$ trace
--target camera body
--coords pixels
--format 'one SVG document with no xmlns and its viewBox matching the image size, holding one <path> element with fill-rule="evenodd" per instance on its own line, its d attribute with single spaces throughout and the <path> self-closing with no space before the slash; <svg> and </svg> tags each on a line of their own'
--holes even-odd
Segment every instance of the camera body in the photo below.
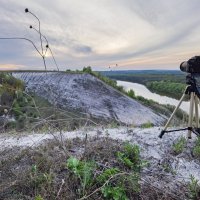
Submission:
<svg viewBox="0 0 200 200">
<path fill-rule="evenodd" d="M 193 57 L 187 61 L 185 61 L 180 64 L 180 70 L 184 72 L 191 73 L 199 73 L 200 75 L 200 56 L 195 56 Z"/>
</svg>

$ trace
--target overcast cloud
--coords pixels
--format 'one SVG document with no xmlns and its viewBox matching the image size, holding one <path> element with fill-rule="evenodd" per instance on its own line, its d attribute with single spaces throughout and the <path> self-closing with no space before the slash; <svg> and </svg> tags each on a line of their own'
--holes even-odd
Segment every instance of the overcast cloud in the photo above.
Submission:
<svg viewBox="0 0 200 200">
<path fill-rule="evenodd" d="M 71 69 L 80 69 L 84 66 L 90 65 L 95 69 L 104 70 L 108 70 L 108 67 L 119 70 L 124 69 L 179 69 L 179 63 L 192 57 L 191 56 L 200 54 L 200 0 L 170 0 L 166 1 L 156 0 L 73 0 L 22 0 L 18 1 L 14 0 L 0 0 L 0 38 L 5 37 L 25 37 L 32 40 L 39 49 L 40 45 L 39 35 L 33 29 L 29 29 L 29 24 L 38 29 L 38 24 L 36 19 L 29 14 L 24 12 L 24 8 L 30 8 L 28 9 L 40 18 L 41 22 L 41 31 L 47 38 L 59 66 L 62 70 Z M 42 60 L 37 52 L 30 43 L 24 40 L 0 40 L 0 69 L 43 69 Z M 47 59 L 47 69 L 56 69 L 50 56 Z"/>
</svg>

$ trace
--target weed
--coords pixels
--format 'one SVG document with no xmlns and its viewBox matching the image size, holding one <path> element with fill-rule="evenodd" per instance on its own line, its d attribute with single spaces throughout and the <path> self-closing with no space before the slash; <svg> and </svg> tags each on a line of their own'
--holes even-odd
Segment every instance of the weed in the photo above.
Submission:
<svg viewBox="0 0 200 200">
<path fill-rule="evenodd" d="M 97 181 L 102 184 L 103 183 L 105 183 L 108 179 L 116 174 L 117 174 L 121 171 L 117 168 L 112 168 L 108 169 L 104 170 L 106 171 L 102 171 L 104 172 L 97 177 Z"/>
<path fill-rule="evenodd" d="M 76 158 L 72 157 L 70 157 L 67 161 L 67 165 L 68 169 L 70 169 L 79 179 L 82 187 L 81 191 L 82 190 L 81 192 L 84 196 L 86 188 L 92 184 L 93 182 L 93 172 L 95 168 L 95 167 L 94 163 L 89 162 L 85 161 L 81 161 Z"/>
<path fill-rule="evenodd" d="M 121 186 L 112 187 L 112 186 L 107 185 L 103 187 L 101 191 L 102 191 L 104 197 L 109 200 L 109 199 L 118 200 L 128 200 L 128 197 L 126 196 L 125 189 Z"/>
<path fill-rule="evenodd" d="M 189 186 L 190 197 L 192 200 L 196 200 L 199 199 L 200 195 L 200 185 L 198 184 L 198 180 L 196 179 L 195 178 L 192 174 L 190 177 L 190 181 Z"/>
<path fill-rule="evenodd" d="M 162 166 L 165 172 L 170 173 L 174 175 L 176 175 L 177 172 L 169 165 L 171 164 L 166 163 L 165 162 Z"/>
<path fill-rule="evenodd" d="M 115 122 L 117 121 L 112 121 L 108 126 L 108 128 L 118 128 L 119 127 L 119 123 Z"/>
<path fill-rule="evenodd" d="M 47 192 L 50 192 L 51 185 L 53 181 L 53 177 L 52 173 L 46 173 L 48 172 L 43 173 L 39 170 L 37 165 L 32 165 L 30 175 L 30 186 L 34 188 L 35 194 L 37 194 L 39 190 L 43 189 L 45 188 Z M 39 195 L 38 195 L 34 198 L 38 200 L 43 200 L 43 198 Z"/>
<path fill-rule="evenodd" d="M 42 195 L 38 195 L 33 199 L 36 200 L 45 200 L 40 196 Z"/>
<path fill-rule="evenodd" d="M 154 126 L 151 122 L 148 122 L 143 124 L 142 123 L 141 128 L 150 128 Z"/>
<path fill-rule="evenodd" d="M 140 156 L 140 150 L 138 145 L 133 145 L 128 143 L 124 145 L 124 151 L 120 152 L 117 152 L 117 157 L 120 162 L 121 162 L 127 167 L 134 170 L 134 171 L 138 171 L 142 168 L 141 167 L 144 163 L 141 161 Z"/>
<path fill-rule="evenodd" d="M 195 148 L 194 146 L 193 152 L 196 157 L 200 157 L 200 138 L 199 136 L 195 143 Z"/>
<path fill-rule="evenodd" d="M 184 138 L 183 135 L 180 139 L 179 138 L 177 142 L 173 144 L 172 148 L 175 154 L 177 155 L 183 152 L 184 149 L 186 145 L 187 140 L 186 142 L 185 136 Z"/>
</svg>

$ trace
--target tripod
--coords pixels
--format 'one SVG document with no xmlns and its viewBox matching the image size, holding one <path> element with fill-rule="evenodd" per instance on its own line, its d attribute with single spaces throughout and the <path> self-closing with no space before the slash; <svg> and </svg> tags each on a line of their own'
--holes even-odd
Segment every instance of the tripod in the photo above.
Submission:
<svg viewBox="0 0 200 200">
<path fill-rule="evenodd" d="M 159 136 L 161 139 L 165 133 L 179 131 L 188 130 L 188 139 L 191 139 L 191 134 L 192 132 L 196 134 L 198 136 L 200 136 L 199 119 L 198 107 L 200 94 L 196 83 L 197 83 L 197 78 L 199 77 L 192 74 L 188 74 L 190 75 L 186 76 L 186 82 L 188 85 L 185 90 L 178 104 L 171 115 L 166 124 L 164 128 L 161 132 Z M 188 127 L 180 129 L 176 129 L 167 131 L 167 129 L 170 123 L 180 106 L 186 95 L 189 95 L 190 97 L 190 105 L 189 112 Z M 192 127 L 193 120 L 194 114 L 194 107 L 195 109 L 195 123 L 196 127 Z"/>
</svg>

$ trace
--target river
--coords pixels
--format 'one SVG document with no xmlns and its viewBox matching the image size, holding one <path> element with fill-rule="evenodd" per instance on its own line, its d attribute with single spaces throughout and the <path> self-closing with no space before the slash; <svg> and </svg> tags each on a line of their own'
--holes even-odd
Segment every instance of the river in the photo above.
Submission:
<svg viewBox="0 0 200 200">
<path fill-rule="evenodd" d="M 123 81 L 117 81 L 117 85 L 123 86 L 126 91 L 129 91 L 131 89 L 134 91 L 136 96 L 141 96 L 147 99 L 151 99 L 161 104 L 168 104 L 176 106 L 180 102 L 177 100 L 166 96 L 162 96 L 156 93 L 154 93 L 147 89 L 144 85 L 136 83 L 129 82 Z M 183 101 L 180 107 L 183 110 L 188 113 L 189 113 L 189 102 L 187 102 Z"/>
</svg>

